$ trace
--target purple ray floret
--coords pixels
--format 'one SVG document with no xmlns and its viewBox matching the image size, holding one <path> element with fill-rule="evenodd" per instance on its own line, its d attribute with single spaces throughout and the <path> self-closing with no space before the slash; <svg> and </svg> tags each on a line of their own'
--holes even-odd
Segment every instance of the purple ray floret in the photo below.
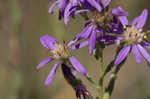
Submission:
<svg viewBox="0 0 150 99">
<path fill-rule="evenodd" d="M 131 50 L 132 53 L 134 58 L 136 59 L 137 63 L 141 63 L 141 57 L 142 55 L 149 64 L 150 62 L 150 56 L 144 47 L 150 48 L 149 46 L 150 44 L 146 39 L 146 33 L 142 31 L 142 29 L 144 25 L 146 22 L 147 17 L 148 13 L 147 9 L 144 9 L 141 14 L 141 15 L 137 17 L 133 20 L 131 24 L 128 24 L 128 21 L 126 17 L 122 18 L 120 18 L 120 20 L 125 28 L 125 30 L 123 36 L 125 38 L 123 38 L 126 43 L 126 45 L 123 49 L 122 48 L 118 54 L 114 63 L 115 66 L 119 65 L 128 55 Z"/>
<path fill-rule="evenodd" d="M 125 47 L 121 50 L 116 58 L 115 62 L 113 63 L 116 65 L 120 64 L 128 55 L 130 50 L 131 46 L 127 46 Z"/>
</svg>

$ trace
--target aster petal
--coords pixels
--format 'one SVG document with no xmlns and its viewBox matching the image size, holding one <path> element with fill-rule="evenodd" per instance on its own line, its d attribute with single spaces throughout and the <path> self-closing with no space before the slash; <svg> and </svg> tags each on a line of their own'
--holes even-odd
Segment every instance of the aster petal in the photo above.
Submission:
<svg viewBox="0 0 150 99">
<path fill-rule="evenodd" d="M 48 87 L 53 79 L 54 75 L 55 75 L 56 71 L 57 68 L 60 63 L 61 62 L 57 61 L 50 71 L 50 74 L 49 72 L 47 79 L 46 77 L 45 86 Z"/>
<path fill-rule="evenodd" d="M 104 7 L 106 7 L 110 4 L 111 0 L 105 0 L 103 3 Z"/>
<path fill-rule="evenodd" d="M 83 75 L 86 75 L 86 72 L 83 66 L 82 67 L 82 63 L 81 65 L 80 63 L 75 57 L 71 56 L 70 55 L 69 60 L 74 68 L 80 73 Z"/>
<path fill-rule="evenodd" d="M 136 26 L 138 29 L 142 28 L 146 22 L 148 14 L 148 10 L 146 9 L 145 8 L 142 12 L 141 16 L 140 16 Z"/>
<path fill-rule="evenodd" d="M 86 0 L 80 0 L 80 2 L 83 8 L 90 9 L 88 10 L 93 10 L 95 8 Z"/>
<path fill-rule="evenodd" d="M 133 55 L 137 62 L 138 63 L 140 64 L 141 62 L 141 55 L 137 47 L 137 45 L 133 45 L 132 47 L 132 51 Z"/>
<path fill-rule="evenodd" d="M 118 65 L 128 56 L 131 46 L 127 46 L 122 49 L 121 50 L 117 56 L 115 61 L 114 64 L 116 67 Z"/>
<path fill-rule="evenodd" d="M 150 48 L 150 43 L 148 42 L 144 42 L 140 45 L 147 47 L 145 48 Z"/>
<path fill-rule="evenodd" d="M 66 0 L 57 0 L 58 2 L 58 7 L 60 11 L 61 9 L 61 11 L 65 9 L 66 5 L 68 4 Z"/>
<path fill-rule="evenodd" d="M 53 3 L 49 9 L 49 13 L 52 14 L 53 12 L 54 7 L 58 4 L 58 1 L 57 1 Z"/>
<path fill-rule="evenodd" d="M 121 6 L 116 7 L 118 8 L 112 8 L 112 14 L 118 16 L 128 16 L 128 12 L 125 12 L 121 7 Z"/>
<path fill-rule="evenodd" d="M 69 17 L 72 12 L 77 8 L 73 6 L 72 3 L 70 3 L 66 6 L 64 14 L 64 23 L 67 25 L 69 21 Z"/>
<path fill-rule="evenodd" d="M 91 56 L 93 53 L 94 47 L 95 49 L 96 37 L 96 31 L 94 30 L 91 35 L 89 41 L 89 52 Z"/>
<path fill-rule="evenodd" d="M 90 4 L 94 7 L 100 12 L 101 12 L 102 8 L 99 4 L 100 3 L 96 2 L 96 0 L 87 0 L 89 4 Z"/>
<path fill-rule="evenodd" d="M 49 57 L 45 59 L 41 62 L 40 63 L 37 67 L 37 71 L 38 70 L 43 67 L 43 66 L 49 62 L 50 62 L 54 59 L 53 58 Z"/>
<path fill-rule="evenodd" d="M 87 9 L 81 9 L 83 10 L 79 10 L 75 12 L 75 15 L 86 12 L 87 12 L 91 11 Z"/>
<path fill-rule="evenodd" d="M 66 7 L 64 14 L 64 21 L 66 25 L 69 21 L 70 10 L 72 6 L 72 4 L 70 2 Z"/>
<path fill-rule="evenodd" d="M 118 17 L 120 21 L 122 24 L 122 25 L 126 25 L 124 26 L 128 25 L 128 20 L 126 16 L 120 16 Z M 121 11 L 123 11 L 123 10 L 120 6 L 116 7 Z M 114 12 L 115 12 L 115 11 L 114 10 Z"/>
<path fill-rule="evenodd" d="M 148 13 L 147 9 L 144 9 L 141 15 L 135 18 L 133 21 L 131 25 L 134 26 L 135 24 L 138 29 L 139 29 L 143 27 L 146 21 Z"/>
<path fill-rule="evenodd" d="M 85 34 L 89 27 L 90 26 L 86 26 L 78 35 L 77 33 L 77 38 L 84 38 L 84 36 L 81 36 Z"/>
<path fill-rule="evenodd" d="M 131 24 L 131 26 L 132 26 L 136 25 L 140 18 L 139 16 L 135 18 L 134 19 Z"/>
<path fill-rule="evenodd" d="M 80 39 L 87 39 L 89 36 L 92 30 L 92 28 L 88 26 L 86 26 L 78 35 L 77 33 L 77 38 Z"/>
<path fill-rule="evenodd" d="M 56 39 L 50 36 L 46 35 L 40 37 L 40 41 L 43 46 L 44 47 L 50 50 L 53 49 L 54 45 L 54 44 L 58 43 Z"/>
<path fill-rule="evenodd" d="M 90 43 L 88 41 L 84 41 L 84 42 L 78 44 L 72 47 L 71 50 L 79 49 L 88 45 Z"/>
<path fill-rule="evenodd" d="M 76 43 L 79 39 L 77 37 L 75 38 L 68 43 L 67 46 L 70 46 Z"/>
<path fill-rule="evenodd" d="M 86 26 L 83 30 L 82 32 L 81 30 L 81 34 L 80 32 L 78 36 L 80 38 L 84 38 L 84 39 L 88 38 L 91 33 L 93 29 L 93 26 L 88 26 L 90 25 Z"/>
<path fill-rule="evenodd" d="M 150 56 L 146 50 L 139 44 L 137 45 L 139 50 L 143 56 L 147 61 L 149 64 L 150 62 Z"/>
<path fill-rule="evenodd" d="M 72 2 L 73 6 L 77 6 L 78 2 L 77 0 L 72 0 Z"/>
<path fill-rule="evenodd" d="M 120 16 L 118 17 L 120 21 L 122 24 L 123 25 L 125 26 L 128 25 L 128 20 L 126 16 Z"/>
</svg>

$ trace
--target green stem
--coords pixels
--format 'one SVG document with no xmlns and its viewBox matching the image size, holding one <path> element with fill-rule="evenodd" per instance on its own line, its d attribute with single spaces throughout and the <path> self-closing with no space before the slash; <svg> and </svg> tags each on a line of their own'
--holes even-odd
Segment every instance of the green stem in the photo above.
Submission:
<svg viewBox="0 0 150 99">
<path fill-rule="evenodd" d="M 99 64 L 99 76 L 98 89 L 98 99 L 103 99 L 103 76 L 104 78 L 103 74 L 104 76 L 103 67 L 103 54 L 104 44 L 102 43 L 97 43 L 95 49 L 94 55 L 97 60 L 98 60 Z"/>
<path fill-rule="evenodd" d="M 99 99 L 103 99 L 103 73 L 104 75 L 103 70 L 103 63 L 102 54 L 100 59 L 99 57 L 99 61 L 98 59 L 99 63 L 99 78 L 100 76 L 99 81 L 99 86 L 98 90 L 99 96 L 98 95 Z"/>
</svg>

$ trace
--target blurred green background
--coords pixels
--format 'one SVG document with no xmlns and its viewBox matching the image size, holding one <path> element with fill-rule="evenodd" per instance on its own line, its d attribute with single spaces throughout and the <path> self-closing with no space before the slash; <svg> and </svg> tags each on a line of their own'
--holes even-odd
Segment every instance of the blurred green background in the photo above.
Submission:
<svg viewBox="0 0 150 99">
<path fill-rule="evenodd" d="M 58 14 L 56 9 L 54 15 L 49 15 L 48 11 L 51 1 L 49 0 L 0 0 L 0 54 L 0 99 L 76 99 L 74 91 L 71 86 L 67 84 L 62 75 L 60 68 L 58 69 L 54 79 L 50 86 L 47 88 L 44 87 L 44 82 L 53 64 L 53 63 L 48 64 L 38 72 L 36 70 L 36 66 L 45 58 L 49 56 L 45 48 L 42 47 L 39 40 L 41 36 L 47 34 L 52 36 L 56 38 L 60 41 L 64 40 L 68 41 L 72 39 L 76 33 L 80 32 L 84 24 L 83 19 L 79 16 L 76 17 L 76 19 L 71 21 L 68 26 L 64 25 L 63 21 L 58 21 L 57 16 Z M 150 70 L 143 58 L 142 64 L 137 64 L 135 60 L 131 54 L 127 62 L 123 67 L 119 73 L 114 92 L 113 93 L 111 99 L 150 99 Z M 150 13 L 150 0 L 116 0 L 116 5 L 122 5 L 124 9 L 130 13 L 130 20 L 139 15 L 144 8 L 148 8 Z M 94 58 L 88 55 L 88 48 L 86 47 L 73 53 L 80 61 L 85 67 L 88 73 L 96 80 L 98 80 L 98 65 Z M 104 52 L 104 60 L 106 66 L 113 57 L 115 50 L 115 46 L 111 46 L 106 48 Z M 97 95 L 96 91 L 91 84 L 89 84 L 85 78 L 77 75 L 79 78 L 83 79 L 88 88 L 92 94 Z M 150 15 L 147 22 L 144 30 L 150 29 Z M 109 80 L 105 79 L 105 84 Z"/>
</svg>

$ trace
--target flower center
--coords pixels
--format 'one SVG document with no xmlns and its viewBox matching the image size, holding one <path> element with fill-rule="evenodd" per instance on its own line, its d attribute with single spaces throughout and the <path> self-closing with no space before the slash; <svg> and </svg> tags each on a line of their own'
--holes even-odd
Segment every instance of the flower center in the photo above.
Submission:
<svg viewBox="0 0 150 99">
<path fill-rule="evenodd" d="M 108 28 L 109 26 L 109 24 L 112 20 L 112 18 L 108 10 L 108 12 L 100 12 L 100 13 L 96 11 L 96 12 L 93 13 L 92 18 L 92 22 L 98 25 L 98 27 L 104 28 Z"/>
<path fill-rule="evenodd" d="M 100 13 L 96 11 L 95 13 L 94 11 L 92 18 L 95 23 L 103 23 L 105 19 L 105 17 L 104 13 Z"/>
<path fill-rule="evenodd" d="M 128 44 L 135 44 L 140 43 L 143 39 L 145 35 L 144 31 L 143 33 L 141 28 L 139 31 L 135 26 L 131 26 L 133 27 L 127 27 L 125 31 L 124 32 L 123 36 L 124 40 L 128 42 Z"/>
<path fill-rule="evenodd" d="M 65 43 L 61 44 L 55 44 L 54 47 L 51 52 L 53 58 L 58 59 L 65 59 L 69 57 L 70 55 L 70 53 L 69 49 Z"/>
</svg>

